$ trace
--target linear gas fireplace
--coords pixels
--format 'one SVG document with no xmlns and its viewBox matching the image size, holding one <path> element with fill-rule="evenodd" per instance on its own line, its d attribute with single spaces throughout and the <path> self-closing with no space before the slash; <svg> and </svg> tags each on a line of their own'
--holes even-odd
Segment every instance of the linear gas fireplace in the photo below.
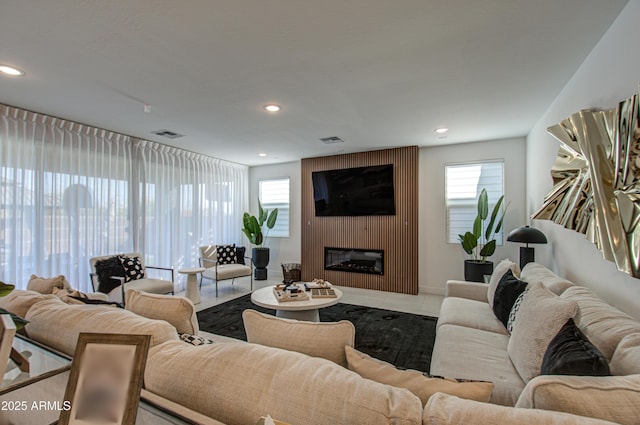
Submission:
<svg viewBox="0 0 640 425">
<path fill-rule="evenodd" d="M 325 270 L 384 275 L 384 250 L 341 248 L 332 248 L 324 247 L 325 259 Z"/>
</svg>

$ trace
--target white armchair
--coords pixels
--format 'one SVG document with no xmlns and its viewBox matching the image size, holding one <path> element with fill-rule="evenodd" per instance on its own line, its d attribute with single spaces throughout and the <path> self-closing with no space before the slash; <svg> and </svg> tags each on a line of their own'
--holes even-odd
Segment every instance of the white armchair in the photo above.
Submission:
<svg viewBox="0 0 640 425">
<path fill-rule="evenodd" d="M 144 265 L 143 256 L 139 253 L 126 253 L 121 256 L 132 258 L 138 258 L 145 277 L 129 281 L 123 276 L 113 275 L 109 278 L 119 281 L 119 285 L 107 292 L 108 299 L 112 301 L 125 302 L 125 292 L 129 289 L 133 289 L 158 294 L 174 294 L 174 270 L 171 268 Z M 118 256 L 112 255 L 95 257 L 89 259 L 91 270 L 90 277 L 93 289 L 97 292 L 100 288 L 100 280 L 96 268 L 96 263 L 102 260 L 107 260 Z M 172 280 L 167 280 L 147 277 L 146 269 L 154 269 L 169 272 Z"/>
<path fill-rule="evenodd" d="M 216 287 L 216 298 L 218 295 L 218 282 L 222 280 L 227 280 L 231 279 L 233 284 L 236 278 L 250 276 L 251 278 L 251 292 L 253 289 L 253 266 L 252 259 L 243 255 L 241 256 L 248 265 L 238 262 L 230 264 L 219 264 L 217 253 L 217 245 L 200 246 L 200 266 L 206 269 L 201 275 L 200 282 L 200 288 L 202 285 L 202 280 L 207 279 L 215 281 Z M 245 250 L 242 246 L 237 248 Z"/>
</svg>

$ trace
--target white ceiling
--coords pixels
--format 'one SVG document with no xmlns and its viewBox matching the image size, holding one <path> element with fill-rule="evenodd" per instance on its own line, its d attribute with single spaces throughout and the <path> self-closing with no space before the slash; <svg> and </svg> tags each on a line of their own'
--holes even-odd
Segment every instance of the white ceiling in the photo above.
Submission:
<svg viewBox="0 0 640 425">
<path fill-rule="evenodd" d="M 525 136 L 624 7 L 628 0 L 232 0 L 60 0 L 50 1 L 2 0 L 0 7 L 0 63 L 15 65 L 28 73 L 21 78 L 0 77 L 0 102 L 78 121 L 248 165 L 290 161 L 304 157 L 408 145 L 423 146 Z M 186 135 L 177 141 L 160 138 L 149 132 L 165 128 Z M 283 105 L 283 111 L 272 115 L 261 109 L 268 101 Z M 345 144 L 324 146 L 318 138 L 339 135 Z M 451 129 L 444 140 L 432 131 L 442 125 Z M 143 111 L 145 102 L 153 108 L 149 115 Z"/>
</svg>

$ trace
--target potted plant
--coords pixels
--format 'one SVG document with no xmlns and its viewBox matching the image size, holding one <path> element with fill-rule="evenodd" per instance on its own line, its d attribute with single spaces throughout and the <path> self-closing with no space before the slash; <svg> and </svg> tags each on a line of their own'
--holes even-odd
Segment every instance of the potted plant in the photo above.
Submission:
<svg viewBox="0 0 640 425">
<path fill-rule="evenodd" d="M 494 207 L 490 216 L 488 197 L 486 189 L 482 189 L 478 199 L 477 211 L 477 215 L 474 221 L 472 232 L 468 231 L 463 235 L 459 235 L 460 242 L 462 247 L 467 254 L 473 258 L 465 260 L 464 272 L 466 281 L 484 282 L 484 276 L 493 274 L 493 262 L 486 259 L 494 254 L 496 247 L 496 236 L 502 228 L 504 218 L 508 205 L 503 207 L 504 195 L 499 198 Z"/>
<path fill-rule="evenodd" d="M 243 215 L 243 232 L 246 236 L 251 244 L 255 246 L 252 251 L 252 260 L 255 268 L 254 273 L 255 280 L 267 280 L 267 267 L 270 255 L 269 248 L 263 246 L 266 241 L 268 235 L 268 231 L 274 227 L 277 220 L 278 211 L 277 207 L 271 211 L 263 208 L 260 201 L 258 199 L 258 217 L 251 215 L 246 212 Z M 263 227 L 266 225 L 267 230 L 263 234 Z"/>
</svg>

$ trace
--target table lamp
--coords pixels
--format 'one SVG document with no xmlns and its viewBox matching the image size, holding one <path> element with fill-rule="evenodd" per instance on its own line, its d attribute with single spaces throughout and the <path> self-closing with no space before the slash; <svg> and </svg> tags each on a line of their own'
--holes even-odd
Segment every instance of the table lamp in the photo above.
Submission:
<svg viewBox="0 0 640 425">
<path fill-rule="evenodd" d="M 520 248 L 520 267 L 521 269 L 527 264 L 534 261 L 535 257 L 534 248 L 528 246 L 531 244 L 547 244 L 547 239 L 542 232 L 534 228 L 528 226 L 524 226 L 515 229 L 510 232 L 507 238 L 507 241 L 524 243 L 527 245 Z"/>
</svg>

